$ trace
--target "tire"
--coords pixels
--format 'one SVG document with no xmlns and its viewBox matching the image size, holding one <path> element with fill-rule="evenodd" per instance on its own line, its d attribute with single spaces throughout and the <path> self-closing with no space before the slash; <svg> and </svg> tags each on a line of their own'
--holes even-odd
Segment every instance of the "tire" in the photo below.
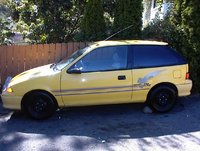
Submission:
<svg viewBox="0 0 200 151">
<path fill-rule="evenodd" d="M 177 95 L 176 91 L 172 88 L 168 86 L 162 86 L 155 88 L 151 93 L 148 102 L 150 106 L 154 111 L 162 113 L 170 111 L 174 106 L 177 100 Z"/>
<path fill-rule="evenodd" d="M 43 92 L 35 92 L 30 94 L 29 94 L 25 101 L 24 106 L 25 111 L 29 114 L 28 115 L 35 119 L 40 120 L 45 119 L 51 116 L 52 116 L 56 109 L 56 105 L 52 97 L 47 94 Z"/>
</svg>

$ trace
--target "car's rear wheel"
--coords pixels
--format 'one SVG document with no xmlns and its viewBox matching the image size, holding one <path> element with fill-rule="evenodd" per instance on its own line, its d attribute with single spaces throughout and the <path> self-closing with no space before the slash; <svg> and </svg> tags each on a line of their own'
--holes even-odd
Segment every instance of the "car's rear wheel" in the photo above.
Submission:
<svg viewBox="0 0 200 151">
<path fill-rule="evenodd" d="M 43 119 L 47 118 L 51 116 L 52 116 L 56 109 L 56 105 L 52 97 L 46 93 L 42 92 L 34 92 L 30 94 L 26 98 L 24 104 L 24 108 L 25 110 L 32 118 L 40 120 Z"/>
<path fill-rule="evenodd" d="M 177 94 L 175 90 L 172 88 L 168 86 L 161 86 L 156 88 L 150 93 L 149 101 L 148 99 L 148 101 L 151 107 L 154 111 L 161 112 L 161 113 L 170 111 L 174 106 L 176 102 L 177 98 Z"/>
</svg>

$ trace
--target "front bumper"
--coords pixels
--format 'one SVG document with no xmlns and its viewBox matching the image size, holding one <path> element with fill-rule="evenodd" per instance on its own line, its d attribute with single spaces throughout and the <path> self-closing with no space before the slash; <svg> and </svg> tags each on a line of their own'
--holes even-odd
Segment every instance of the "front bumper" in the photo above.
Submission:
<svg viewBox="0 0 200 151">
<path fill-rule="evenodd" d="M 7 87 L 8 87 L 9 83 L 12 79 L 12 77 L 7 77 L 7 78 L 3 87 L 2 92 L 3 90 L 1 97 L 2 98 L 3 106 L 4 108 L 17 110 L 21 110 L 21 104 L 22 96 L 15 96 L 14 94 L 10 94 L 6 92 L 3 92 L 6 91 Z"/>
<path fill-rule="evenodd" d="M 191 94 L 192 84 L 192 80 L 188 80 L 190 79 L 186 80 L 187 81 L 183 84 L 181 84 L 177 85 L 178 92 L 178 96 L 187 96 Z"/>
<path fill-rule="evenodd" d="M 21 103 L 22 97 L 20 96 L 15 96 L 5 95 L 1 95 L 2 101 L 3 103 L 3 107 L 8 109 L 21 110 Z"/>
</svg>

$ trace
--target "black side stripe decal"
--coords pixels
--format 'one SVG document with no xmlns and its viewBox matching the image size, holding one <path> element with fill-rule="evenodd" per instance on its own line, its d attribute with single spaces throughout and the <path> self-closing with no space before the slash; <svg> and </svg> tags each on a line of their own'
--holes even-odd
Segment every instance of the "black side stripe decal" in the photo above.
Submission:
<svg viewBox="0 0 200 151">
<path fill-rule="evenodd" d="M 130 92 L 133 90 L 123 90 L 121 91 L 112 91 L 98 92 L 94 92 L 82 93 L 78 93 L 64 94 L 59 94 L 55 96 L 60 96 L 73 95 L 81 95 L 92 94 L 96 94 L 109 93 L 123 92 Z"/>
<path fill-rule="evenodd" d="M 52 92 L 56 93 L 60 93 L 61 91 L 61 93 L 65 92 L 78 91 L 84 91 L 93 90 L 97 90 L 112 89 L 127 88 L 132 88 L 132 84 L 131 86 L 123 86 L 109 87 L 104 87 L 90 88 L 77 89 L 73 89 L 59 90 L 53 90 Z"/>
<path fill-rule="evenodd" d="M 124 92 L 130 92 L 137 91 L 146 90 L 150 90 L 147 88 L 143 89 L 133 90 L 125 90 L 115 91 L 111 91 L 99 92 L 95 92 L 81 93 L 73 93 L 69 94 L 71 93 L 67 94 L 57 94 L 54 96 L 66 96 L 70 95 L 68 96 L 73 95 L 80 95 L 93 94 L 97 94 L 110 93 Z"/>
</svg>

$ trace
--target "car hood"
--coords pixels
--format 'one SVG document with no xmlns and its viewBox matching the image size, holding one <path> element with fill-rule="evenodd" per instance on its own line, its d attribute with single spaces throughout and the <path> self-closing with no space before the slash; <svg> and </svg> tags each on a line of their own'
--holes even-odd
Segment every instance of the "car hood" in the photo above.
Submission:
<svg viewBox="0 0 200 151">
<path fill-rule="evenodd" d="M 56 74 L 61 71 L 53 70 L 53 68 L 50 68 L 51 64 L 49 64 L 47 65 L 42 66 L 35 68 L 31 69 L 21 73 L 22 74 L 20 74 L 16 76 L 10 81 L 9 86 L 9 87 L 17 84 L 23 82 L 30 80 L 37 79 L 35 78 L 47 77 L 47 78 Z"/>
</svg>

